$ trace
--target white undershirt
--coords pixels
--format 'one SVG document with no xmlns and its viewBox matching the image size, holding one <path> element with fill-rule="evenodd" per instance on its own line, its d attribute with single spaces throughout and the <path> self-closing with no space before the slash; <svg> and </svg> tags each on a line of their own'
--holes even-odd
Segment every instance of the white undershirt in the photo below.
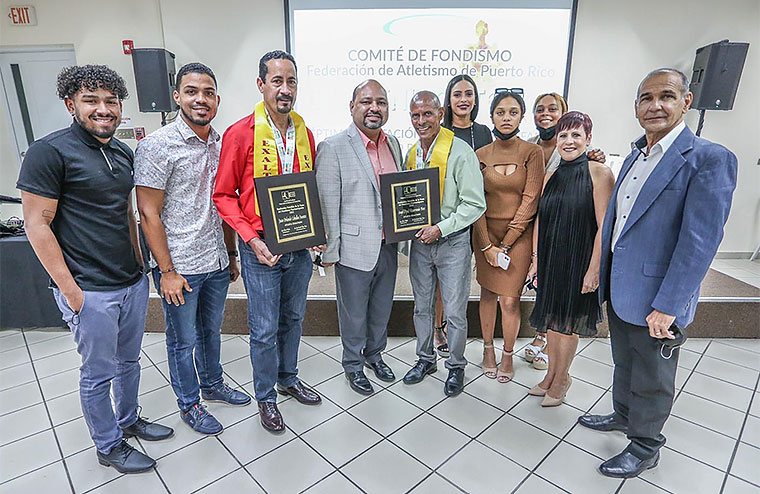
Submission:
<svg viewBox="0 0 760 494">
<path fill-rule="evenodd" d="M 268 122 L 273 131 L 276 144 L 282 167 L 282 174 L 288 174 L 293 172 L 295 152 L 295 128 L 292 119 L 288 118 L 288 127 L 285 140 L 283 140 L 281 133 L 271 119 L 268 112 L 265 107 L 265 110 Z"/>
<path fill-rule="evenodd" d="M 616 244 L 637 199 L 645 183 L 666 152 L 687 125 L 682 121 L 654 145 L 647 156 L 645 153 L 646 149 L 637 148 L 635 141 L 631 146 L 633 150 L 638 150 L 638 155 L 627 174 L 622 180 L 616 199 L 616 213 L 611 246 L 613 253 Z"/>
</svg>

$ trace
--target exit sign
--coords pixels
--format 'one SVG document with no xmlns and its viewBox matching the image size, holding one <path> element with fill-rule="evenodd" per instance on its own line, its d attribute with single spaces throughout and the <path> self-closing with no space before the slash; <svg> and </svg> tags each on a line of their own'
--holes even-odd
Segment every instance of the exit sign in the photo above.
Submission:
<svg viewBox="0 0 760 494">
<path fill-rule="evenodd" d="M 9 8 L 8 17 L 10 20 L 11 25 L 22 26 L 32 26 L 37 25 L 37 19 L 34 6 L 10 6 Z"/>
</svg>

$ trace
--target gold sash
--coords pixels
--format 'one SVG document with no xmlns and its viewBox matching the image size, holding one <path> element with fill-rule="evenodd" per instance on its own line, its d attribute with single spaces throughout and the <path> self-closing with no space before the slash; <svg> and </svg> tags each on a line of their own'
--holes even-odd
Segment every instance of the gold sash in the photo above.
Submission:
<svg viewBox="0 0 760 494">
<path fill-rule="evenodd" d="M 434 146 L 432 152 L 430 163 L 429 167 L 435 167 L 439 169 L 439 177 L 440 195 L 441 201 L 443 201 L 444 181 L 446 174 L 447 163 L 451 148 L 455 137 L 454 132 L 446 128 L 441 127 Z M 408 154 L 406 166 L 407 171 L 416 169 L 416 162 L 418 142 L 413 145 Z"/>
<path fill-rule="evenodd" d="M 254 169 L 254 178 L 271 176 L 279 174 L 279 163 L 277 147 L 273 131 L 268 121 L 264 102 L 262 101 L 256 105 L 254 112 L 254 157 L 253 161 Z M 294 111 L 290 111 L 290 116 L 295 127 L 296 143 L 295 153 L 299 163 L 299 171 L 310 171 L 313 167 L 313 158 L 307 130 L 303 118 Z M 256 200 L 256 214 L 260 214 L 258 200 Z"/>
</svg>

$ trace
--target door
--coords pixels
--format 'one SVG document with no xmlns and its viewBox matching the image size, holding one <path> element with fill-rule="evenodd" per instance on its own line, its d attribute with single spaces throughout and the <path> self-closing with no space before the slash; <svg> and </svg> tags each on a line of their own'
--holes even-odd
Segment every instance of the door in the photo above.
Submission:
<svg viewBox="0 0 760 494">
<path fill-rule="evenodd" d="M 31 142 L 59 129 L 70 126 L 71 117 L 64 105 L 58 98 L 56 92 L 56 83 L 57 75 L 63 67 L 76 65 L 74 49 L 72 45 L 57 45 L 53 46 L 0 47 L 0 77 L 9 117 L 11 130 L 16 147 L 17 166 L 19 166 Z"/>
</svg>

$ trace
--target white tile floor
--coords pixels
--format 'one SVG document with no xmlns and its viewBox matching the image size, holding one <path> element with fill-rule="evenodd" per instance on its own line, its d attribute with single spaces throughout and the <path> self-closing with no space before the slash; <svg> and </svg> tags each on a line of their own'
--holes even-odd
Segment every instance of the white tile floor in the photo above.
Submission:
<svg viewBox="0 0 760 494">
<path fill-rule="evenodd" d="M 307 408 L 288 398 L 280 403 L 289 430 L 276 437 L 260 428 L 255 405 L 234 408 L 210 403 L 209 408 L 227 428 L 219 437 L 200 437 L 181 422 L 167 377 L 166 354 L 163 334 L 147 334 L 144 339 L 140 396 L 144 416 L 175 428 L 176 434 L 166 442 L 131 442 L 159 460 L 157 470 L 127 477 L 97 463 L 77 397 L 78 360 L 71 337 L 65 331 L 0 331 L 0 493 L 232 493 L 405 493 L 509 493 L 739 493 L 760 492 L 760 393 L 760 340 L 690 340 L 682 353 L 677 379 L 679 392 L 665 431 L 668 439 L 659 467 L 625 482 L 602 477 L 595 469 L 601 461 L 619 452 L 628 443 L 623 435 L 596 433 L 577 426 L 576 417 L 588 411 L 603 413 L 611 411 L 611 358 L 607 339 L 584 339 L 572 368 L 574 383 L 565 406 L 542 410 L 538 398 L 526 396 L 527 388 L 540 380 L 542 374 L 516 358 L 516 381 L 503 385 L 482 376 L 477 365 L 467 366 L 465 394 L 446 400 L 442 392 L 444 369 L 415 386 L 375 381 L 376 394 L 366 398 L 351 391 L 341 371 L 339 338 L 307 336 L 301 344 L 299 368 L 302 378 L 323 393 L 324 404 Z M 225 335 L 222 352 L 228 382 L 252 392 L 251 373 L 245 337 Z M 391 337 L 385 358 L 400 379 L 415 359 L 413 339 Z M 470 340 L 467 353 L 478 364 L 483 342 Z"/>
<path fill-rule="evenodd" d="M 746 259 L 716 259 L 712 262 L 711 268 L 744 282 L 754 286 L 760 288 L 760 258 L 753 261 Z"/>
</svg>

